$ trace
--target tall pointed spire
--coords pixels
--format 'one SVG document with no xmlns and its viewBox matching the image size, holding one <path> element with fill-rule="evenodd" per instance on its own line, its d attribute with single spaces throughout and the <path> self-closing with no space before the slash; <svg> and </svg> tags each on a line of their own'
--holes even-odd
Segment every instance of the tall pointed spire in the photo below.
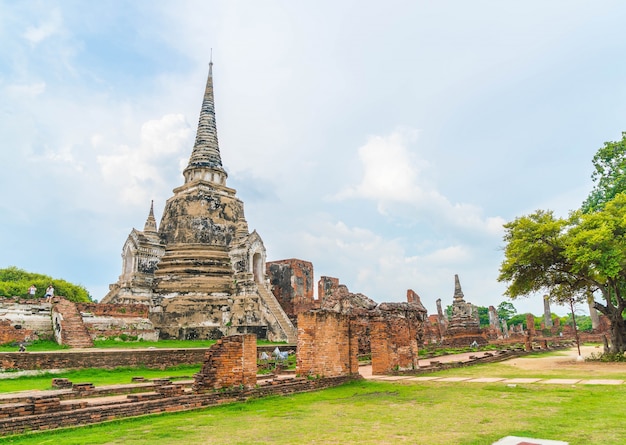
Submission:
<svg viewBox="0 0 626 445">
<path fill-rule="evenodd" d="M 458 274 L 455 274 L 455 282 L 454 299 L 457 300 L 462 300 L 464 299 L 464 295 L 461 288 L 460 282 L 458 276 Z"/>
<path fill-rule="evenodd" d="M 156 221 L 154 217 L 153 206 L 153 201 L 152 199 L 149 214 L 144 226 L 144 233 L 157 233 L 157 228 Z"/>
<path fill-rule="evenodd" d="M 207 81 L 198 124 L 195 142 L 189 163 L 184 172 L 186 183 L 198 178 L 220 183 L 224 183 L 226 174 L 223 168 L 219 149 L 216 124 L 213 87 L 212 68 L 213 64 L 211 56 Z M 212 174 L 203 173 L 199 175 L 190 173 L 199 170 L 212 170 Z M 217 176 L 213 175 L 218 172 Z"/>
</svg>

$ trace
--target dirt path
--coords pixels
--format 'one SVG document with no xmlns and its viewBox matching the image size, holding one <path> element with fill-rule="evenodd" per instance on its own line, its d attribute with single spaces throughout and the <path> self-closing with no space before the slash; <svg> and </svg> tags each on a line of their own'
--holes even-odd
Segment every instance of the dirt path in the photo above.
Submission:
<svg viewBox="0 0 626 445">
<path fill-rule="evenodd" d="M 546 356 L 522 357 L 512 359 L 501 362 L 502 364 L 514 367 L 518 369 L 533 371 L 555 370 L 556 369 L 565 371 L 570 370 L 580 372 L 588 372 L 591 374 L 600 370 L 606 374 L 626 374 L 626 363 L 608 363 L 583 361 L 583 362 L 577 360 L 578 352 L 576 347 L 566 350 L 558 351 L 559 356 L 551 354 Z M 586 358 L 593 354 L 602 354 L 602 346 L 581 346 L 581 355 Z"/>
<path fill-rule="evenodd" d="M 578 360 L 578 352 L 576 346 L 574 348 L 556 351 L 551 354 L 540 354 L 529 357 L 518 357 L 500 362 L 501 364 L 513 367 L 520 370 L 531 371 L 561 370 L 566 372 L 569 370 L 579 373 L 589 373 L 590 379 L 596 373 L 600 371 L 604 374 L 626 374 L 626 363 L 607 363 L 582 361 Z M 449 362 L 454 362 L 466 360 L 472 355 L 481 356 L 482 352 L 456 354 L 427 359 L 418 360 L 420 365 L 428 365 L 430 361 L 438 361 L 442 363 Z M 583 358 L 587 358 L 592 354 L 602 354 L 602 346 L 581 346 L 581 354 Z M 365 378 L 371 378 L 371 366 L 362 367 L 358 370 Z"/>
</svg>

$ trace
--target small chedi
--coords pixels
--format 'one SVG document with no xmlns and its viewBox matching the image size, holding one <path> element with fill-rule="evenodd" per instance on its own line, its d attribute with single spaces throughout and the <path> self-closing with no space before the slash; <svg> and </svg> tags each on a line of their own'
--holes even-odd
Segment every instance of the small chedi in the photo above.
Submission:
<svg viewBox="0 0 626 445">
<path fill-rule="evenodd" d="M 480 329 L 480 323 L 477 309 L 472 304 L 465 301 L 458 275 L 455 274 L 455 284 L 452 307 L 452 313 L 449 320 L 438 322 L 439 326 L 446 330 L 441 331 L 443 339 L 441 343 L 448 346 L 461 347 L 466 347 L 474 343 L 481 345 L 487 344 L 487 332 Z"/>
<path fill-rule="evenodd" d="M 278 341 L 296 342 L 295 328 L 266 285 L 264 275 L 266 252 L 262 239 L 256 231 L 249 232 L 242 201 L 236 197 L 236 191 L 226 185 L 227 174 L 223 167 L 217 137 L 213 89 L 212 63 L 211 62 L 194 145 L 187 167 L 183 170 L 184 182 L 166 202 L 161 221 L 157 228 L 152 205 L 143 231 L 132 229 L 122 249 L 122 273 L 101 303 L 140 304 L 149 305 L 150 319 L 160 333 L 160 338 L 207 339 L 240 333 L 255 333 L 258 337 Z"/>
</svg>

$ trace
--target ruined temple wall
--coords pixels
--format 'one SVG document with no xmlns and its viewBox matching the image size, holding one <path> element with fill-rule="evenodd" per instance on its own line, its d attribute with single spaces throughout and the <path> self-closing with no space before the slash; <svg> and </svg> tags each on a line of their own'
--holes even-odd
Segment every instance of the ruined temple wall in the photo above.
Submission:
<svg viewBox="0 0 626 445">
<path fill-rule="evenodd" d="M 387 374 L 395 370 L 417 369 L 418 365 L 418 345 L 424 334 L 422 315 L 416 311 L 405 311 L 399 308 L 394 308 L 393 310 L 381 311 L 380 315 L 372 318 L 370 323 L 371 343 L 372 373 L 376 375 Z"/>
<path fill-rule="evenodd" d="M 319 302 L 314 299 L 314 286 L 313 288 L 314 277 L 313 266 L 311 262 L 295 259 L 288 259 L 284 260 L 276 261 L 266 263 L 266 274 L 269 279 L 271 290 L 285 312 L 294 323 L 297 323 L 297 314 L 319 308 Z"/>
<path fill-rule="evenodd" d="M 241 386 L 247 388 L 252 388 L 256 385 L 257 363 L 257 355 L 256 336 L 252 334 L 246 334 L 226 337 L 215 343 L 206 353 L 204 362 L 200 372 L 194 376 L 194 390 L 199 391 L 211 389 L 231 388 Z"/>
<path fill-rule="evenodd" d="M 110 316 L 118 318 L 137 318 L 135 317 L 144 318 L 148 318 L 149 310 L 148 306 L 141 304 L 113 304 L 91 303 L 76 303 L 77 310 L 82 313 L 88 313 L 94 316 Z"/>
<path fill-rule="evenodd" d="M 298 346 L 296 374 L 303 376 L 312 376 L 335 377 L 358 374 L 358 343 L 355 333 L 351 328 L 351 317 L 333 312 L 320 310 L 303 313 L 298 316 Z"/>
<path fill-rule="evenodd" d="M 336 293 L 339 287 L 339 279 L 334 277 L 322 276 L 318 282 L 318 299 L 323 300 L 328 297 Z"/>
<path fill-rule="evenodd" d="M 28 300 L 16 301 L 5 299 L 0 299 L 0 344 L 7 344 L 17 342 L 26 342 L 41 339 L 49 339 L 54 337 L 51 316 L 51 304 L 43 302 L 39 300 Z"/>
</svg>

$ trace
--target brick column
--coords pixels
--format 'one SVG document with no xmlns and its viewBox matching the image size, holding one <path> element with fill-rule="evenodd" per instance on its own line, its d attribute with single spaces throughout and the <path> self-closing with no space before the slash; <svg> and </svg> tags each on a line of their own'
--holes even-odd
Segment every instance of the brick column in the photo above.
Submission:
<svg viewBox="0 0 626 445">
<path fill-rule="evenodd" d="M 411 312 L 403 313 L 391 313 L 371 319 L 371 341 L 372 375 L 383 375 L 397 370 L 416 369 L 418 365 L 418 331 L 422 325 L 417 313 Z"/>
<path fill-rule="evenodd" d="M 296 374 L 304 376 L 335 377 L 358 374 L 358 342 L 349 316 L 333 312 L 320 310 L 298 314 L 298 345 Z"/>
<path fill-rule="evenodd" d="M 194 376 L 195 381 L 193 386 L 195 391 L 233 387 L 241 385 L 249 389 L 256 385 L 257 363 L 257 353 L 256 336 L 252 334 L 244 334 L 225 337 L 217 341 L 206 353 L 204 362 L 200 372 Z"/>
</svg>

